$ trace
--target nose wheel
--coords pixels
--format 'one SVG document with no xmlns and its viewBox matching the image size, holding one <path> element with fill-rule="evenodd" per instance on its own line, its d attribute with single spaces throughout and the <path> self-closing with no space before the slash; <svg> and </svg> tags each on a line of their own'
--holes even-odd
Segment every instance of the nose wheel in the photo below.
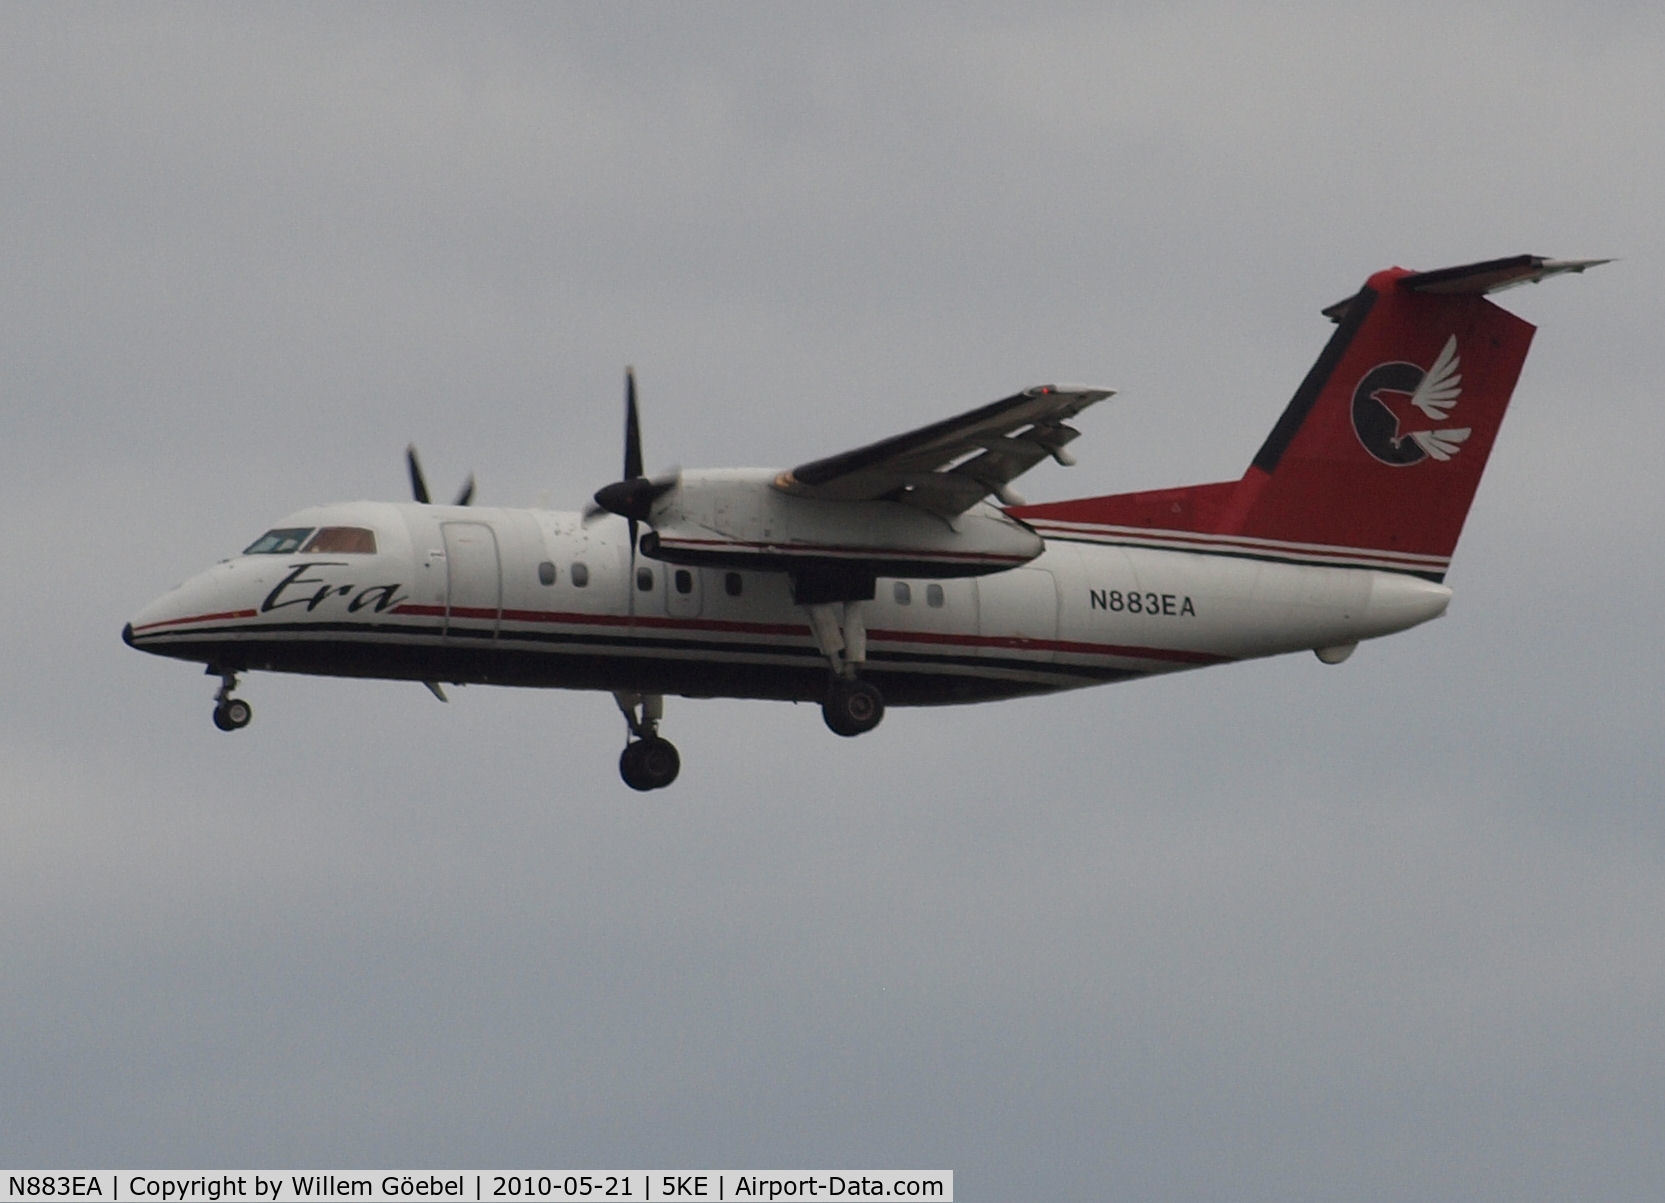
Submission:
<svg viewBox="0 0 1665 1203">
<path fill-rule="evenodd" d="M 213 722 L 219 730 L 228 732 L 242 729 L 248 725 L 252 718 L 252 707 L 245 701 L 233 698 L 217 705 L 213 712 Z"/>
<path fill-rule="evenodd" d="M 252 719 L 252 707 L 244 700 L 230 696 L 237 683 L 237 674 L 229 672 L 220 672 L 221 686 L 215 696 L 215 705 L 212 716 L 214 724 L 220 731 L 229 732 L 239 730 L 247 726 Z M 210 673 L 217 671 L 210 668 Z"/>
<path fill-rule="evenodd" d="M 643 792 L 665 788 L 674 782 L 680 770 L 680 757 L 674 745 L 656 733 L 663 714 L 663 695 L 616 692 L 613 697 L 627 720 L 630 737 L 620 757 L 619 765 L 621 778 L 632 789 Z"/>
</svg>

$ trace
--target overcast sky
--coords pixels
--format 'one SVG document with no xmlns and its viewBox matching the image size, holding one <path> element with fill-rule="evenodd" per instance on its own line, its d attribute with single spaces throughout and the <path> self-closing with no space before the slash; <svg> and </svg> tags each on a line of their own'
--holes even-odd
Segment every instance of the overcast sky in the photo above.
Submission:
<svg viewBox="0 0 1665 1203">
<path fill-rule="evenodd" d="M 7 533 L 0 585 L 0 1165 L 54 1167 L 951 1168 L 961 1199 L 1526 1199 L 1658 1197 L 1665 1162 L 1665 809 L 1662 804 L 1660 264 L 1665 166 L 1665 18 L 1657 4 L 870 6 L 0 6 L 0 491 Z M 1081 419 L 1076 468 L 1040 467 L 1022 485 L 1032 501 L 1236 477 L 1331 331 L 1319 312 L 1385 265 L 1430 268 L 1524 252 L 1621 262 L 1499 298 L 1541 329 L 1454 566 L 1448 617 L 1326 668 L 1307 655 L 1003 705 L 896 711 L 860 741 L 831 736 L 815 707 L 670 699 L 666 727 L 685 764 L 673 790 L 636 796 L 616 776 L 624 726 L 606 695 L 460 688 L 443 707 L 418 685 L 250 675 L 254 726 L 232 738 L 210 725 L 213 679 L 123 647 L 120 626 L 148 600 L 306 503 L 404 495 L 403 445 L 420 444 L 436 494 L 478 472 L 481 502 L 573 508 L 618 473 L 622 367 L 638 367 L 649 467 L 801 463 L 1057 378 L 1120 390 Z"/>
</svg>

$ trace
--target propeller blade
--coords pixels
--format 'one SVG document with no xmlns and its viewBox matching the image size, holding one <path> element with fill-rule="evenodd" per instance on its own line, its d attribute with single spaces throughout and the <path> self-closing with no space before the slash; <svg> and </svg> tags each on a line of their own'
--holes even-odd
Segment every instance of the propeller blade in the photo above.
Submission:
<svg viewBox="0 0 1665 1203">
<path fill-rule="evenodd" d="M 630 480 L 644 476 L 643 456 L 639 416 L 636 397 L 636 385 L 633 367 L 626 367 L 626 414 L 623 480 Z"/>
<path fill-rule="evenodd" d="M 585 508 L 581 521 L 587 523 L 604 511 L 627 518 L 631 560 L 633 565 L 638 545 L 639 524 L 651 521 L 651 511 L 656 500 L 680 484 L 680 470 L 676 469 L 651 479 L 644 475 L 644 460 L 634 367 L 626 367 L 624 478 L 603 487 L 594 494 L 593 503 Z"/>
<path fill-rule="evenodd" d="M 407 446 L 407 463 L 414 499 L 421 504 L 431 504 L 431 496 L 414 443 Z M 470 474 L 453 504 L 459 506 L 470 505 L 475 491 L 475 477 Z"/>
<path fill-rule="evenodd" d="M 430 496 L 414 443 L 407 447 L 407 464 L 414 498 L 419 504 L 430 504 Z"/>
</svg>

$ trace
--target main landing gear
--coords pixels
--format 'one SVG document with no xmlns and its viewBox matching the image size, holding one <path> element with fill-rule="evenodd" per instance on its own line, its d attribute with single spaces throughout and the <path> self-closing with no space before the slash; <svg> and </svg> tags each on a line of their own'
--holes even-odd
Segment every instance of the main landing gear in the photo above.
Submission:
<svg viewBox="0 0 1665 1203">
<path fill-rule="evenodd" d="M 824 722 L 839 736 L 852 737 L 870 731 L 883 719 L 885 706 L 883 696 L 876 686 L 857 677 L 858 667 L 866 661 L 866 632 L 860 601 L 818 602 L 805 606 L 818 647 L 828 661 L 832 674 L 822 706 Z"/>
<path fill-rule="evenodd" d="M 645 792 L 667 787 L 676 779 L 680 768 L 680 757 L 674 745 L 657 734 L 657 726 L 663 715 L 663 695 L 615 692 L 614 697 L 629 726 L 630 738 L 620 757 L 620 774 L 625 783 L 633 789 Z"/>
<path fill-rule="evenodd" d="M 237 673 L 219 670 L 209 667 L 209 675 L 220 675 L 222 687 L 216 692 L 213 714 L 214 725 L 221 731 L 228 732 L 239 730 L 248 725 L 252 719 L 252 707 L 244 700 L 231 696 L 231 692 L 237 687 Z"/>
<path fill-rule="evenodd" d="M 884 703 L 881 692 L 871 683 L 855 679 L 833 678 L 822 706 L 824 720 L 829 728 L 840 736 L 851 737 L 870 731 L 883 719 Z"/>
</svg>

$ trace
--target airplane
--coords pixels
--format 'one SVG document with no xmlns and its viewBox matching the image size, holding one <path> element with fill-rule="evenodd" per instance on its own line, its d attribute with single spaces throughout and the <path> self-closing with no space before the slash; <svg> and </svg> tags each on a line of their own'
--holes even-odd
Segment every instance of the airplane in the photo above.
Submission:
<svg viewBox="0 0 1665 1203">
<path fill-rule="evenodd" d="M 433 504 L 414 447 L 407 454 L 414 501 L 320 505 L 288 515 L 247 547 L 146 605 L 122 631 L 130 647 L 203 665 L 219 682 L 212 719 L 223 732 L 247 727 L 253 710 L 233 692 L 242 673 L 265 671 L 422 682 L 443 702 L 447 683 L 610 691 L 628 726 L 619 774 L 636 791 L 660 790 L 678 777 L 680 754 L 660 732 L 666 695 L 820 702 L 826 726 L 843 737 L 873 730 L 888 707 L 969 703 L 1044 693 L 1298 651 L 1338 665 L 1363 641 L 1403 631 L 1444 614 L 1452 593 L 1443 579 L 1536 328 L 1486 299 L 1488 293 L 1609 262 L 1522 255 L 1430 271 L 1386 268 L 1324 313 L 1337 327 L 1240 480 L 1028 505 L 1010 486 L 1043 459 L 1071 465 L 1072 419 L 1113 394 L 1109 389 L 1059 384 L 1033 387 L 954 417 L 789 469 L 724 469 L 645 475 L 634 371 L 626 371 L 624 473 L 581 512 L 474 506 L 472 476 L 452 505 Z"/>
</svg>

